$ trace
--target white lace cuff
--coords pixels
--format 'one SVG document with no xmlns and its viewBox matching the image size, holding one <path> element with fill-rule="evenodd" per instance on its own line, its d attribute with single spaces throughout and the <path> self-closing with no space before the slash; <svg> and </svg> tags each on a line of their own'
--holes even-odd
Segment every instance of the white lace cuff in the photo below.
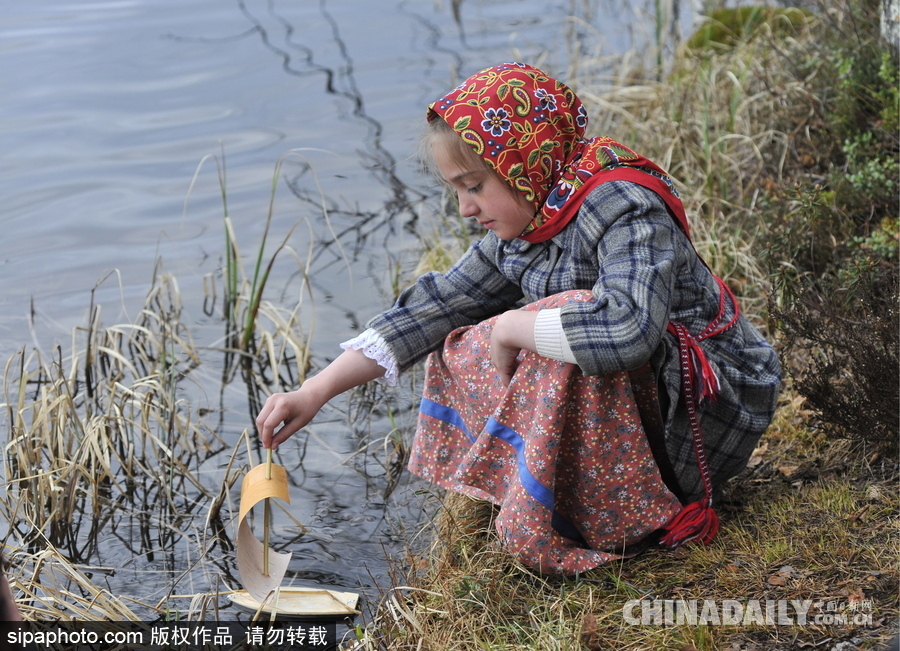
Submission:
<svg viewBox="0 0 900 651">
<path fill-rule="evenodd" d="M 366 357 L 375 360 L 385 371 L 385 375 L 376 380 L 392 387 L 397 385 L 399 372 L 396 360 L 386 341 L 376 330 L 369 328 L 356 337 L 340 344 L 341 348 L 345 350 L 350 349 L 361 350 Z"/>
<path fill-rule="evenodd" d="M 577 363 L 574 355 L 568 343 L 561 321 L 560 308 L 547 308 L 539 311 L 534 327 L 535 342 L 538 355 L 573 364 Z"/>
</svg>

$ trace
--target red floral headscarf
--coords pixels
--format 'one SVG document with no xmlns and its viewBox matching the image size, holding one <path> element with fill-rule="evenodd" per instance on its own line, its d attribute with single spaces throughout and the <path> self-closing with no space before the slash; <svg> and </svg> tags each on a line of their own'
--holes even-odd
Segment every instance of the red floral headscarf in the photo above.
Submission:
<svg viewBox="0 0 900 651">
<path fill-rule="evenodd" d="M 588 117 L 580 100 L 570 88 L 534 67 L 519 63 L 508 63 L 486 69 L 472 76 L 455 89 L 428 107 L 428 120 L 441 118 L 504 179 L 535 206 L 535 217 L 519 237 L 530 242 L 546 241 L 561 231 L 576 214 L 583 200 L 597 184 L 613 180 L 628 180 L 649 188 L 661 197 L 684 232 L 689 232 L 684 209 L 671 180 L 661 168 L 618 142 L 606 137 L 584 138 Z"/>
</svg>

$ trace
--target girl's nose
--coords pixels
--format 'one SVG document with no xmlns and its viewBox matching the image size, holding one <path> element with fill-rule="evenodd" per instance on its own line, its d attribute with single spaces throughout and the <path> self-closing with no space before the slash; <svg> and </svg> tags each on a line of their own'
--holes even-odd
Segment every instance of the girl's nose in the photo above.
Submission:
<svg viewBox="0 0 900 651">
<path fill-rule="evenodd" d="M 461 193 L 458 195 L 459 209 L 460 215 L 464 218 L 471 218 L 476 217 L 479 211 L 477 204 L 467 193 Z"/>
</svg>

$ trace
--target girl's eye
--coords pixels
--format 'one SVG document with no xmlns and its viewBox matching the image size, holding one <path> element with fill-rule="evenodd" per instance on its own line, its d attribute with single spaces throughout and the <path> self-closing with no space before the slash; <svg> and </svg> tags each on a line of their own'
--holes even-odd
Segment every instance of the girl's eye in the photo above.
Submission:
<svg viewBox="0 0 900 651">
<path fill-rule="evenodd" d="M 473 194 L 478 193 L 482 188 L 482 184 L 478 184 L 474 186 L 467 189 L 467 192 Z"/>
</svg>

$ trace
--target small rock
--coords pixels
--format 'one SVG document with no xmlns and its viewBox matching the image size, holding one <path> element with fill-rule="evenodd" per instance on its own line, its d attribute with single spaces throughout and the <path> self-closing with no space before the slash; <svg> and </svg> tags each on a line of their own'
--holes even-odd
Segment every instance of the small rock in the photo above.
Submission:
<svg viewBox="0 0 900 651">
<path fill-rule="evenodd" d="M 859 651 L 858 647 L 851 642 L 846 641 L 840 642 L 832 647 L 831 647 L 830 651 Z"/>
</svg>

